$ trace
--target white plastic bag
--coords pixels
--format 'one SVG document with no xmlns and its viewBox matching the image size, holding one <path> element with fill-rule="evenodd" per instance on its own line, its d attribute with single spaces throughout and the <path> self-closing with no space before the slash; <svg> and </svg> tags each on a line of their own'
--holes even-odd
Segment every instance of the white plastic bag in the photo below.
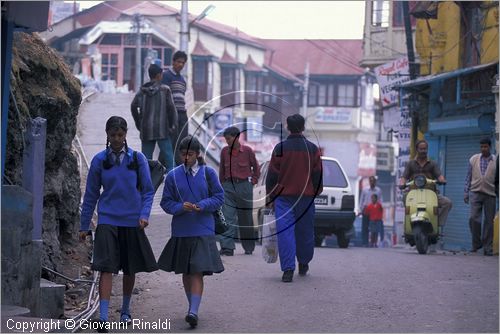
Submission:
<svg viewBox="0 0 500 334">
<path fill-rule="evenodd" d="M 263 217 L 262 236 L 262 255 L 264 259 L 267 263 L 275 263 L 278 258 L 278 252 L 277 231 L 274 211 L 269 211 L 264 213 Z"/>
</svg>

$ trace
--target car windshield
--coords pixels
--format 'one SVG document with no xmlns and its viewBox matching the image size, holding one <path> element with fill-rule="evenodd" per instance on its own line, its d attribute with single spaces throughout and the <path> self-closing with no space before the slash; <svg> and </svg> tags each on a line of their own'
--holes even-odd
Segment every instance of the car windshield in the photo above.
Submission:
<svg viewBox="0 0 500 334">
<path fill-rule="evenodd" d="M 322 160 L 323 168 L 323 187 L 337 187 L 344 188 L 348 186 L 347 181 L 342 172 L 337 162 L 330 160 Z"/>
</svg>

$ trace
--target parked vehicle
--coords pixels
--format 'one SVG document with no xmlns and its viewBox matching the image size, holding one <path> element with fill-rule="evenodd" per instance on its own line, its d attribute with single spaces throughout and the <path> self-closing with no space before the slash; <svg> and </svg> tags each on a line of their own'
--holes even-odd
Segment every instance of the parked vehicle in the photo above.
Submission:
<svg viewBox="0 0 500 334">
<path fill-rule="evenodd" d="M 315 218 L 314 222 L 315 238 L 315 245 L 319 247 L 322 243 L 325 236 L 335 234 L 337 238 L 337 243 L 340 248 L 348 248 L 350 240 L 354 235 L 353 223 L 355 219 L 354 206 L 354 196 L 345 172 L 339 162 L 335 158 L 327 157 L 321 157 L 323 166 L 323 192 L 315 200 Z M 258 182 L 254 187 L 254 207 L 253 211 L 255 227 L 259 229 L 259 238 L 262 234 L 261 231 L 263 211 L 265 207 L 266 196 L 265 181 L 269 164 L 268 160 L 261 165 L 261 176 Z"/>
<path fill-rule="evenodd" d="M 435 188 L 435 184 L 442 184 L 435 180 L 428 179 L 423 175 L 417 175 L 413 180 L 400 187 L 403 188 L 409 187 L 411 189 L 406 196 L 405 205 L 404 240 L 412 246 L 416 245 L 417 250 L 419 254 L 427 254 L 429 244 L 436 244 L 439 238 L 438 219 L 438 200 Z"/>
</svg>

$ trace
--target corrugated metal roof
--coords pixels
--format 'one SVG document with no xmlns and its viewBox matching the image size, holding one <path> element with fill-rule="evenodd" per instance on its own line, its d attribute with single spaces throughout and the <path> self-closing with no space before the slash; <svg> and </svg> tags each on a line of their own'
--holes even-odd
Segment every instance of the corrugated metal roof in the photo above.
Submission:
<svg viewBox="0 0 500 334">
<path fill-rule="evenodd" d="M 251 56 L 252 55 L 248 55 L 248 57 L 243 70 L 251 72 L 252 71 L 256 72 L 260 72 L 264 70 L 261 66 L 257 65 Z"/>
<path fill-rule="evenodd" d="M 191 55 L 200 56 L 204 56 L 215 57 L 204 45 L 199 38 L 197 38 L 195 46 L 193 49 L 193 52 L 192 50 Z"/>
<path fill-rule="evenodd" d="M 270 49 L 266 55 L 266 64 L 271 67 L 276 65 L 296 75 L 304 75 L 306 62 L 309 62 L 309 73 L 312 75 L 361 75 L 365 71 L 358 65 L 362 57 L 362 40 L 294 40 L 260 39 L 260 41 Z"/>
<path fill-rule="evenodd" d="M 232 56 L 227 52 L 227 49 L 224 49 L 224 52 L 222 56 L 218 62 L 220 63 L 229 64 L 238 64 L 238 61 Z"/>
<path fill-rule="evenodd" d="M 101 35 L 106 34 L 126 34 L 134 32 L 133 23 L 132 21 L 101 21 L 86 33 L 79 41 L 80 44 L 85 45 L 89 45 L 96 41 Z M 145 19 L 141 28 L 141 33 L 147 34 L 151 34 L 155 36 L 169 45 L 174 46 L 175 42 L 169 39 L 157 29 L 156 29 L 152 23 Z"/>
<path fill-rule="evenodd" d="M 448 79 L 465 75 L 476 72 L 481 70 L 495 65 L 498 66 L 498 62 L 494 62 L 486 64 L 478 65 L 470 67 L 458 69 L 453 71 L 431 75 L 423 77 L 418 78 L 404 83 L 398 86 L 395 86 L 395 88 L 409 88 L 423 85 L 427 85 L 437 81 L 442 81 Z"/>
</svg>

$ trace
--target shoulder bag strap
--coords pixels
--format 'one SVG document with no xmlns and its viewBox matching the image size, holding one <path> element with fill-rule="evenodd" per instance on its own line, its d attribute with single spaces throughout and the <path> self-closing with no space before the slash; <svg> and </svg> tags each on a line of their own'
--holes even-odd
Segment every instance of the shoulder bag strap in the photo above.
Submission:
<svg viewBox="0 0 500 334">
<path fill-rule="evenodd" d="M 203 166 L 205 178 L 207 184 L 209 197 L 211 197 L 212 193 L 210 187 L 210 183 L 208 181 L 207 170 L 207 166 L 205 165 Z"/>
</svg>

